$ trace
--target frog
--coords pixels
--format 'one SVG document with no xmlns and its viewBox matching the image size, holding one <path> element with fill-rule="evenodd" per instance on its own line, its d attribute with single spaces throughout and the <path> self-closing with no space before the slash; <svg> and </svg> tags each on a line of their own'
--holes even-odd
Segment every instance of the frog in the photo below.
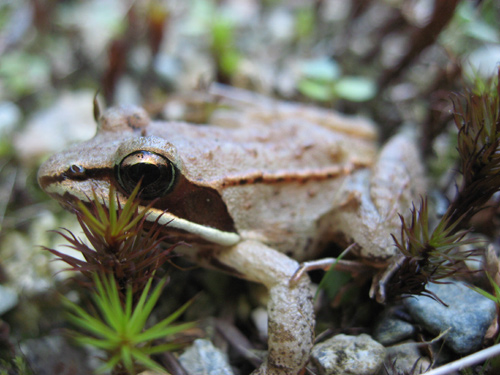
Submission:
<svg viewBox="0 0 500 375">
<path fill-rule="evenodd" d="M 307 273 L 295 276 L 302 262 L 316 258 L 334 241 L 357 244 L 354 256 L 370 267 L 385 267 L 397 254 L 390 235 L 400 229 L 399 214 L 407 210 L 423 190 L 423 168 L 414 138 L 405 133 L 397 134 L 380 147 L 377 124 L 364 117 L 341 114 L 332 110 L 294 102 L 284 101 L 229 87 L 218 87 L 210 94 L 217 98 L 217 107 L 205 125 L 179 121 L 152 120 L 144 109 L 133 105 L 113 106 L 97 116 L 98 128 L 93 138 L 52 156 L 38 170 L 38 181 L 43 190 L 63 205 L 76 200 L 88 202 L 95 198 L 107 203 L 110 186 L 115 187 L 118 201 L 123 204 L 141 180 L 140 206 L 148 209 L 147 220 L 160 222 L 171 243 L 180 241 L 190 246 L 177 246 L 176 251 L 204 267 L 218 270 L 265 286 L 268 291 L 268 349 L 266 359 L 252 374 L 273 375 L 297 374 L 306 366 L 314 340 L 314 314 L 311 283 Z"/>
</svg>

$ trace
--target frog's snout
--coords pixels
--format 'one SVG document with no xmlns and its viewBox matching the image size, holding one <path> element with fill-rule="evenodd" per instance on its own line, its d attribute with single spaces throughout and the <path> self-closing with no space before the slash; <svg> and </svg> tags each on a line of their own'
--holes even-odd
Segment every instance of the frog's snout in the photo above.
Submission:
<svg viewBox="0 0 500 375">
<path fill-rule="evenodd" d="M 50 185 L 55 178 L 53 174 L 53 170 L 51 167 L 53 163 L 52 162 L 53 157 L 52 157 L 46 161 L 40 166 L 38 170 L 37 177 L 38 183 L 42 190 L 46 191 L 48 186 Z"/>
</svg>

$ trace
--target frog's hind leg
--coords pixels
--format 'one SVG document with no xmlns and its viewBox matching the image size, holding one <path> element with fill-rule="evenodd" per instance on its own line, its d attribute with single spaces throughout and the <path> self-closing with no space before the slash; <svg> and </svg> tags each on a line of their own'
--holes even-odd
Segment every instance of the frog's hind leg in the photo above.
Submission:
<svg viewBox="0 0 500 375">
<path fill-rule="evenodd" d="M 298 373 L 307 363 L 314 338 L 314 315 L 312 301 L 312 295 L 307 274 L 291 286 L 289 281 L 299 266 L 297 262 L 283 254 L 256 241 L 244 241 L 228 249 L 222 250 L 214 255 L 217 262 L 233 270 L 247 279 L 264 284 L 268 288 L 270 296 L 267 309 L 268 313 L 268 355 L 266 361 L 252 375 L 293 375 Z"/>
<path fill-rule="evenodd" d="M 343 233 L 360 245 L 359 256 L 366 262 L 378 266 L 386 264 L 398 253 L 390 234 L 399 235 L 401 224 L 398 214 L 407 216 L 413 202 L 418 200 L 420 195 L 425 193 L 425 180 L 423 176 L 423 169 L 418 150 L 415 144 L 414 137 L 410 134 L 402 133 L 393 137 L 382 149 L 373 168 L 360 170 L 354 173 L 346 179 L 336 198 L 338 210 L 334 213 L 333 228 L 337 231 Z"/>
</svg>

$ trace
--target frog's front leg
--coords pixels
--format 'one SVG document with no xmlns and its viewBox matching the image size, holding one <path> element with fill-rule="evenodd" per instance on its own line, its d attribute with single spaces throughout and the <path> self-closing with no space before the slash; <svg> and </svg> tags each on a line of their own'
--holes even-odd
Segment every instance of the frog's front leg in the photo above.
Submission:
<svg viewBox="0 0 500 375">
<path fill-rule="evenodd" d="M 279 252 L 256 241 L 244 241 L 232 247 L 221 251 L 215 254 L 217 261 L 241 274 L 247 279 L 264 284 L 268 288 L 270 296 L 268 307 L 268 357 L 261 367 L 252 374 L 281 375 L 291 375 L 296 374 L 306 365 L 314 338 L 314 316 L 311 291 L 309 287 L 309 280 L 307 276 L 303 277 L 296 283 L 290 285 L 289 281 L 299 265 L 296 261 Z"/>
<path fill-rule="evenodd" d="M 343 233 L 360 245 L 358 254 L 364 262 L 377 266 L 385 265 L 398 253 L 390 234 L 399 235 L 401 224 L 398 214 L 405 216 L 409 212 L 412 202 L 419 199 L 419 196 L 425 193 L 425 180 L 423 176 L 423 169 L 418 150 L 415 144 L 414 138 L 411 134 L 402 133 L 391 138 L 381 151 L 374 166 L 370 169 L 359 170 L 348 177 L 337 195 L 337 209 L 334 215 L 333 223 L 335 230 Z"/>
</svg>

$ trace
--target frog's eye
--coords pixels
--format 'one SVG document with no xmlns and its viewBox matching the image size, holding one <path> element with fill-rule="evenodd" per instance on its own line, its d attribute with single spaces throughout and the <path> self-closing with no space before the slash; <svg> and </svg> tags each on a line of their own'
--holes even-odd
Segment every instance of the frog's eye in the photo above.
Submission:
<svg viewBox="0 0 500 375">
<path fill-rule="evenodd" d="M 136 151 L 123 159 L 116 169 L 117 178 L 121 186 L 127 193 L 131 193 L 138 183 L 142 180 L 141 185 L 141 198 L 146 199 L 151 199 L 162 196 L 168 192 L 174 185 L 176 174 L 176 170 L 174 166 L 168 159 L 161 155 L 147 151 Z"/>
</svg>

